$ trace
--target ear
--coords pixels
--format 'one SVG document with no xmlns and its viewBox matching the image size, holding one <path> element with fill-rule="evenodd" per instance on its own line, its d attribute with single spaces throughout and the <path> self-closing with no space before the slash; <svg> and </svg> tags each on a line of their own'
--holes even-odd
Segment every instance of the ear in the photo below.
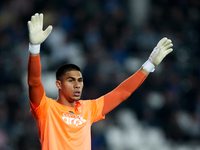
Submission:
<svg viewBox="0 0 200 150">
<path fill-rule="evenodd" d="M 60 80 L 56 80 L 56 82 L 55 82 L 58 89 L 61 89 L 61 81 Z"/>
</svg>

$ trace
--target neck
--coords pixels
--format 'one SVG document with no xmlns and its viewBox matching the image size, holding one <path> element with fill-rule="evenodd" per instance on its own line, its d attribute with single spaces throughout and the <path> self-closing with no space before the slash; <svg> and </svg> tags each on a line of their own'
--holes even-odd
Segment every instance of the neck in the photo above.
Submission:
<svg viewBox="0 0 200 150">
<path fill-rule="evenodd" d="M 76 103 L 76 101 L 71 101 L 65 98 L 65 97 L 60 96 L 57 98 L 57 102 L 63 105 L 74 108 Z"/>
</svg>

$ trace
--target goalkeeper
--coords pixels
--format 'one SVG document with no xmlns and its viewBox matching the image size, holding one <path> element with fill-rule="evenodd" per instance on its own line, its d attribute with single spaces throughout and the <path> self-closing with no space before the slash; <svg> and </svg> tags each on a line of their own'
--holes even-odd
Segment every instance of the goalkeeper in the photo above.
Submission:
<svg viewBox="0 0 200 150">
<path fill-rule="evenodd" d="M 31 108 L 30 112 L 33 116 L 37 124 L 39 138 L 41 143 L 42 150 L 91 150 L 91 125 L 95 122 L 104 119 L 105 115 L 124 101 L 142 84 L 150 72 L 153 72 L 156 66 L 163 60 L 165 56 L 172 52 L 172 47 L 173 45 L 170 39 L 164 38 L 161 39 L 150 55 L 148 59 L 137 72 L 121 83 L 118 87 L 106 94 L 94 100 L 80 100 L 83 87 L 83 79 L 81 71 L 78 66 L 71 64 L 66 64 L 58 68 L 56 72 L 56 85 L 58 89 L 58 98 L 55 100 L 46 96 L 41 79 L 40 44 L 48 37 L 52 30 L 52 25 L 43 31 L 43 14 L 36 14 L 32 16 L 30 21 L 28 21 L 29 37 L 29 49 L 28 72 L 29 100 Z"/>
</svg>

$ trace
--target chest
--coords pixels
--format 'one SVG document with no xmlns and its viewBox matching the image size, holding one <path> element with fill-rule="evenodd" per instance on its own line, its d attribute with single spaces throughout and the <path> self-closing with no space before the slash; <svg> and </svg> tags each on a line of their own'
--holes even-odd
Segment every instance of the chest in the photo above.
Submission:
<svg viewBox="0 0 200 150">
<path fill-rule="evenodd" d="M 77 113 L 73 110 L 65 109 L 67 110 L 63 110 L 56 108 L 58 109 L 53 108 L 48 111 L 48 116 L 47 114 L 48 120 L 48 124 L 55 127 L 67 128 L 68 129 L 78 130 L 85 127 L 89 127 L 91 123 L 91 113 L 89 111 L 85 110 L 84 109 L 81 113 Z"/>
</svg>

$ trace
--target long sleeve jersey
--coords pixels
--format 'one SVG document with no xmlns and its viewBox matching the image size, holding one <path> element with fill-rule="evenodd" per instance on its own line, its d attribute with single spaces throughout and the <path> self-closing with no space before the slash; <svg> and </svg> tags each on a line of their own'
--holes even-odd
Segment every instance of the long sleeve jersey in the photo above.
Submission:
<svg viewBox="0 0 200 150">
<path fill-rule="evenodd" d="M 28 74 L 29 96 L 29 100 L 31 108 L 31 112 L 37 124 L 39 138 L 41 143 L 42 150 L 62 150 L 64 149 L 69 150 L 73 150 L 77 149 L 82 150 L 91 150 L 91 127 L 92 123 L 100 120 L 104 119 L 105 115 L 129 97 L 143 82 L 147 77 L 139 70 L 134 74 L 120 84 L 120 85 L 110 92 L 94 100 L 81 100 L 77 101 L 74 108 L 65 106 L 46 96 L 41 80 L 41 64 L 39 55 L 37 56 L 31 56 L 30 54 L 28 64 Z M 40 105 L 36 105 L 32 102 L 36 102 Z"/>
</svg>

